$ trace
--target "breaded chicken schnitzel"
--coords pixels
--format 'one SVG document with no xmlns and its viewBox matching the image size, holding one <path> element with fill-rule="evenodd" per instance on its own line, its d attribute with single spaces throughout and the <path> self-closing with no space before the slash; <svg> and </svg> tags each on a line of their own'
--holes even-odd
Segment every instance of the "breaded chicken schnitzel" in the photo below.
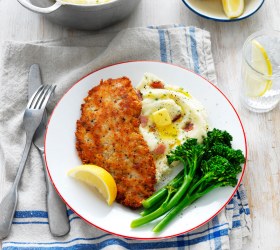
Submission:
<svg viewBox="0 0 280 250">
<path fill-rule="evenodd" d="M 117 185 L 117 202 L 129 207 L 134 208 L 140 207 L 142 201 L 152 195 L 156 181 L 155 177 L 156 173 L 155 164 L 147 144 L 139 130 L 141 109 L 141 102 L 130 81 L 126 76 L 118 79 L 109 79 L 105 81 L 101 81 L 99 85 L 90 90 L 81 107 L 81 118 L 77 121 L 76 138 L 76 148 L 80 158 L 84 164 L 94 164 L 104 168 L 114 177 Z"/>
</svg>

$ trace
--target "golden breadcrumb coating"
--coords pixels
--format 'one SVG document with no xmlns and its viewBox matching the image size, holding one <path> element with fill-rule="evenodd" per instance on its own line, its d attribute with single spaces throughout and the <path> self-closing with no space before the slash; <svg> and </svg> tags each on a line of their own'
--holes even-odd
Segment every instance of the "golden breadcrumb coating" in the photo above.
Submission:
<svg viewBox="0 0 280 250">
<path fill-rule="evenodd" d="M 155 174 L 156 170 L 154 161 L 147 144 L 139 130 L 140 118 L 142 105 L 140 100 L 130 81 L 126 76 L 118 79 L 109 79 L 105 81 L 101 81 L 99 85 L 90 90 L 81 107 L 81 118 L 77 121 L 76 138 L 76 148 L 80 158 L 84 164 L 94 164 L 104 168 L 114 177 L 117 185 L 117 202 L 132 208 L 137 208 L 141 206 L 142 200 L 146 199 L 155 191 L 154 186 L 156 182 Z"/>
</svg>

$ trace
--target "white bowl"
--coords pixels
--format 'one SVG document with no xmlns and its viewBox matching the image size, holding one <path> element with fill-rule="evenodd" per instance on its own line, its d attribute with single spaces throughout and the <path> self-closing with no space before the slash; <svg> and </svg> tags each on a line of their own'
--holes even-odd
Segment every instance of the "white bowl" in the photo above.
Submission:
<svg viewBox="0 0 280 250">
<path fill-rule="evenodd" d="M 255 13 L 260 9 L 264 2 L 264 0 L 245 0 L 245 9 L 243 13 L 240 17 L 232 19 L 228 18 L 225 14 L 223 10 L 222 4 L 222 0 L 182 0 L 185 5 L 192 11 L 202 17 L 216 21 L 224 22 L 228 22 L 239 21 L 249 17 Z"/>
</svg>

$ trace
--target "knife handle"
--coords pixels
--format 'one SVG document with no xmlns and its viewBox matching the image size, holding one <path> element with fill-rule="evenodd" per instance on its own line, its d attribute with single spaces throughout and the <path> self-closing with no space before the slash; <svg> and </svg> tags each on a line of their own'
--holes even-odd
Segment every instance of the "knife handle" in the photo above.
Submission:
<svg viewBox="0 0 280 250">
<path fill-rule="evenodd" d="M 67 234 L 70 230 L 70 226 L 69 219 L 67 215 L 67 211 L 66 206 L 61 199 L 55 190 L 48 175 L 46 168 L 45 160 L 45 156 L 44 152 L 40 152 L 42 159 L 44 169 L 45 173 L 46 182 L 47 190 L 47 207 L 49 224 L 50 232 L 51 232 L 53 236 L 63 236 Z"/>
</svg>

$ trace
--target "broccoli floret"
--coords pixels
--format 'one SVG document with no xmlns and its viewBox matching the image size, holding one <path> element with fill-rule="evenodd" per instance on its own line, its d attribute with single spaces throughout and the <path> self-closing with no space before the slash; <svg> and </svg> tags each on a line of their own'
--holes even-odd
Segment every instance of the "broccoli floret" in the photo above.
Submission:
<svg viewBox="0 0 280 250">
<path fill-rule="evenodd" d="M 187 139 L 184 143 L 176 147 L 175 150 L 171 151 L 167 157 L 168 164 L 170 164 L 176 161 L 179 161 L 186 162 L 187 152 L 197 146 L 198 146 L 198 142 L 197 139 L 191 138 L 192 139 Z"/>
<path fill-rule="evenodd" d="M 183 172 L 183 176 L 180 187 L 176 189 L 176 192 L 169 193 L 171 185 L 165 188 L 167 192 L 165 190 L 159 193 L 162 194 L 167 195 L 166 198 L 160 207 L 148 214 L 135 220 L 131 222 L 131 227 L 137 227 L 147 223 L 159 217 L 167 212 L 180 202 L 181 199 L 185 194 L 187 190 L 192 182 L 195 175 L 196 175 L 196 171 L 200 164 L 204 153 L 204 149 L 203 145 L 198 144 L 197 139 L 188 139 L 183 144 L 179 146 L 167 156 L 168 162 L 170 164 L 175 161 L 179 161 L 183 163 L 184 168 Z M 146 208 L 148 208 L 154 205 L 154 199 L 158 199 L 158 191 L 155 195 L 142 202 Z"/>
<path fill-rule="evenodd" d="M 243 168 L 239 165 L 232 165 L 232 163 L 227 159 L 221 156 L 215 156 L 210 159 L 210 160 L 202 162 L 201 167 L 203 173 L 203 177 L 201 178 L 207 178 L 207 181 L 210 182 L 214 180 L 218 184 L 219 182 L 223 183 L 220 185 L 225 186 L 225 182 L 229 181 L 229 185 L 227 186 L 235 186 L 237 183 L 237 177 L 236 179 L 237 174 L 241 172 Z M 234 182 L 231 182 L 233 178 Z"/>
<path fill-rule="evenodd" d="M 198 143 L 197 139 L 188 139 L 181 145 L 176 147 L 167 157 L 168 165 L 176 161 L 183 163 L 184 169 L 170 182 L 174 187 L 169 186 L 158 192 L 143 203 L 148 205 L 144 207 L 155 206 L 157 209 L 150 213 L 132 222 L 132 227 L 136 227 L 147 223 L 165 214 L 167 215 L 153 228 L 153 232 L 159 232 L 176 216 L 186 207 L 215 188 L 225 186 L 236 186 L 238 181 L 237 176 L 242 170 L 241 164 L 245 163 L 245 158 L 241 150 L 237 150 L 233 149 L 231 143 L 233 138 L 228 132 L 217 129 L 208 132 L 202 143 Z M 159 207 L 154 204 L 165 195 L 166 199 L 161 200 L 162 203 Z M 168 191 L 172 187 L 172 192 Z"/>
<path fill-rule="evenodd" d="M 208 150 L 216 144 L 221 144 L 225 145 L 229 147 L 231 147 L 231 142 L 233 138 L 232 137 L 227 131 L 223 131 L 215 128 L 211 131 L 208 131 L 207 134 L 208 135 L 204 138 L 203 143 Z"/>
<path fill-rule="evenodd" d="M 204 160 L 201 163 L 201 174 L 200 179 L 198 175 L 194 176 L 193 180 L 186 194 L 177 205 L 173 207 L 161 221 L 154 227 L 153 231 L 158 232 L 162 231 L 169 223 L 176 216 L 185 208 L 201 197 L 218 187 L 227 186 L 236 186 L 237 182 L 236 175 L 242 171 L 242 167 L 239 165 L 232 165 L 230 161 L 222 156 L 216 155 L 209 159 L 208 161 Z"/>
<path fill-rule="evenodd" d="M 170 153 L 167 157 L 168 164 L 170 164 L 175 161 L 180 161 L 183 163 L 185 171 L 184 174 L 186 175 L 190 175 L 193 177 L 205 151 L 204 152 L 205 147 L 203 145 L 199 144 L 198 143 L 197 139 L 196 139 L 190 138 L 192 139 L 188 139 L 181 145 L 176 147 L 176 149 L 170 152 Z"/>
<path fill-rule="evenodd" d="M 205 156 L 204 160 L 205 159 L 209 159 L 215 156 L 220 156 L 225 158 L 233 165 L 239 165 L 244 163 L 245 162 L 245 158 L 241 150 L 240 149 L 236 150 L 228 146 L 223 145 L 218 143 L 219 144 L 215 144 L 212 148 L 211 147 Z"/>
</svg>

